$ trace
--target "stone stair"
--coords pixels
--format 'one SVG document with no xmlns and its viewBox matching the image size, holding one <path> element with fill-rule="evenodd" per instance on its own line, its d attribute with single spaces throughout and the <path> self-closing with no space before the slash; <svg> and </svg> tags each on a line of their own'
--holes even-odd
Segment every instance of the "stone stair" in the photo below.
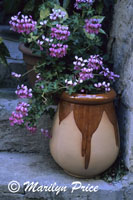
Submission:
<svg viewBox="0 0 133 200">
<path fill-rule="evenodd" d="M 22 53 L 18 50 L 19 41 L 18 39 L 18 35 L 13 32 L 11 32 L 9 26 L 4 26 L 0 25 L 0 35 L 3 39 L 4 42 L 10 53 L 10 55 L 11 57 L 7 59 L 8 63 L 8 66 L 6 66 L 0 63 L 0 89 L 1 87 L 8 88 L 14 88 L 16 87 L 18 83 L 15 79 L 11 77 L 11 72 L 21 73 L 22 74 L 26 72 L 26 67 L 23 61 L 23 57 Z M 23 79 L 23 82 L 27 82 L 27 78 L 25 76 Z"/>
<path fill-rule="evenodd" d="M 132 200 L 133 190 L 133 185 L 129 186 L 131 183 L 131 179 L 130 175 L 120 182 L 112 184 L 108 184 L 101 180 L 84 180 L 75 178 L 65 174 L 63 170 L 58 166 L 56 164 L 48 153 L 46 152 L 42 155 L 37 154 L 33 153 L 18 153 L 0 152 L 0 162 L 1 160 L 0 167 L 0 200 L 57 200 L 77 200 L 81 199 L 86 200 L 101 200 L 105 199 L 112 200 Z M 28 181 L 36 183 L 40 183 L 37 185 L 49 186 L 56 183 L 57 186 L 66 186 L 68 189 L 64 192 L 60 192 L 57 196 L 55 192 L 35 192 L 25 191 L 25 188 L 23 184 Z M 84 192 L 79 189 L 72 193 L 72 183 L 77 181 L 81 183 L 83 187 L 89 184 L 92 186 L 99 186 L 99 191 L 90 193 L 91 192 Z M 9 192 L 7 187 L 8 183 L 13 180 L 19 182 L 21 187 L 18 193 L 14 194 Z"/>
</svg>

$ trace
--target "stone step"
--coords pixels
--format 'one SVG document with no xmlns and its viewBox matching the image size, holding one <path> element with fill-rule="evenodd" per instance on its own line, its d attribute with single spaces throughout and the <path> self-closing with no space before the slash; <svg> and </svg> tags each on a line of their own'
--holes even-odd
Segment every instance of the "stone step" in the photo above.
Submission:
<svg viewBox="0 0 133 200">
<path fill-rule="evenodd" d="M 0 25 L 0 36 L 5 39 L 12 39 L 12 40 L 17 42 L 19 40 L 20 36 L 19 34 L 15 32 L 10 30 L 10 26 L 8 25 Z"/>
<path fill-rule="evenodd" d="M 14 92 L 16 91 L 13 89 L 0 89 L 0 151 L 6 151 L 29 152 L 38 152 L 43 151 L 44 147 L 47 149 L 48 149 L 48 141 L 49 139 L 42 135 L 41 135 L 40 131 L 35 134 L 31 134 L 25 129 L 24 129 L 17 127 L 11 127 L 9 123 L 9 118 L 12 112 L 13 111 L 14 111 L 18 102 L 22 101 L 22 100 L 17 98 Z M 51 127 L 51 123 L 50 119 L 46 116 L 44 116 L 40 119 L 39 126 L 41 128 L 47 129 L 49 127 Z"/>
<path fill-rule="evenodd" d="M 18 49 L 19 42 L 18 35 L 16 35 L 12 30 L 11 32 L 9 26 L 0 26 L 0 36 L 2 36 L 4 43 L 8 49 L 11 57 L 7 59 L 8 65 L 9 66 L 6 66 L 0 63 L 0 87 L 14 87 L 14 89 L 17 85 L 17 83 L 15 79 L 11 77 L 11 72 L 21 73 L 22 74 L 26 72 L 26 67 L 23 60 L 23 56 L 21 52 Z M 24 81 L 28 82 L 27 81 L 27 78 L 24 78 L 23 82 Z"/>
<path fill-rule="evenodd" d="M 102 180 L 94 179 L 79 179 L 68 175 L 54 162 L 49 153 L 49 151 L 45 151 L 43 155 L 32 153 L 17 153 L 1 152 L 0 155 L 0 200 L 57 200 L 89 200 L 107 200 L 105 199 L 112 200 L 132 200 L 133 194 L 133 178 L 132 174 L 126 175 L 121 181 L 110 184 L 107 183 Z M 39 192 L 39 186 L 50 186 L 51 184 L 54 185 L 64 187 L 66 186 L 66 190 L 61 192 L 57 195 L 55 191 L 55 187 L 53 185 L 53 192 L 46 192 L 48 191 Z M 81 185 L 86 187 L 90 184 L 89 186 L 94 186 L 94 187 L 98 186 L 98 191 L 96 192 L 83 191 L 79 188 L 75 189 L 72 194 L 73 187 L 76 183 L 77 181 L 77 187 L 81 186 Z M 16 193 L 11 193 L 8 188 L 8 184 L 12 181 L 18 181 L 20 185 L 20 190 Z M 26 181 L 38 183 L 35 188 L 35 191 L 29 191 L 24 184 Z M 36 190 L 38 187 L 38 191 Z"/>
</svg>

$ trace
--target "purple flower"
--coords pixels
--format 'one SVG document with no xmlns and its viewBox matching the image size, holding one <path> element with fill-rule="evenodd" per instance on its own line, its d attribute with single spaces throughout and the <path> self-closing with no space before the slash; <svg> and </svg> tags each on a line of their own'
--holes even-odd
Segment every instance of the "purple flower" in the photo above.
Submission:
<svg viewBox="0 0 133 200">
<path fill-rule="evenodd" d="M 26 116 L 28 116 L 28 108 L 30 105 L 24 102 L 19 102 L 16 108 L 16 113 L 14 110 L 12 113 L 11 117 L 9 119 L 11 127 L 12 126 L 16 125 L 14 124 L 21 125 L 24 123 L 24 119 L 22 119 Z"/>
<path fill-rule="evenodd" d="M 92 5 L 93 4 L 95 0 L 76 0 L 75 5 L 74 3 L 74 7 L 78 10 L 79 10 L 79 5 L 81 4 L 82 6 L 83 3 L 87 3 L 88 5 Z"/>
<path fill-rule="evenodd" d="M 9 119 L 11 127 L 12 126 L 16 125 L 14 124 L 21 125 L 24 123 L 23 116 L 21 113 L 17 113 L 13 111 L 11 117 Z"/>
<path fill-rule="evenodd" d="M 20 98 L 32 98 L 32 89 L 28 89 L 27 86 L 26 86 L 22 84 L 21 87 L 19 85 L 17 88 L 16 92 L 15 92 L 18 96 Z"/>
<path fill-rule="evenodd" d="M 35 133 L 37 131 L 37 127 L 35 126 L 30 126 L 28 122 L 26 125 L 27 130 L 32 133 Z"/>
<path fill-rule="evenodd" d="M 109 81 L 107 84 L 104 80 L 104 82 L 100 83 L 102 82 L 96 83 L 95 82 L 94 87 L 98 88 L 102 88 L 107 92 L 109 92 L 111 90 Z"/>
<path fill-rule="evenodd" d="M 103 58 L 102 58 L 98 55 L 91 55 L 88 61 L 88 67 L 93 68 L 95 70 L 99 70 L 103 65 Z"/>
<path fill-rule="evenodd" d="M 19 15 L 22 13 L 20 12 L 19 11 L 18 15 L 11 17 L 11 21 L 10 19 L 9 23 L 11 27 L 11 30 L 15 31 L 13 32 L 24 33 L 28 34 L 32 32 L 36 29 L 36 26 L 37 22 L 32 19 L 32 16 L 28 16 L 30 17 L 23 15 Z"/>
<path fill-rule="evenodd" d="M 67 40 L 70 35 L 70 31 L 67 29 L 69 29 L 68 26 L 63 26 L 59 24 L 57 24 L 56 27 L 52 28 L 51 29 L 51 36 L 52 38 L 56 38 L 58 40 Z"/>
<path fill-rule="evenodd" d="M 39 46 L 41 51 L 43 51 L 43 47 L 41 46 L 45 43 L 42 41 L 38 40 L 37 43 Z"/>
<path fill-rule="evenodd" d="M 83 67 L 88 64 L 88 60 L 83 60 L 83 58 L 81 57 L 75 56 L 75 61 L 73 62 L 74 66 L 75 71 L 76 70 L 79 70 Z"/>
<path fill-rule="evenodd" d="M 17 105 L 16 110 L 17 112 L 22 114 L 24 116 L 22 117 L 28 116 L 28 108 L 30 105 L 25 102 L 21 102 Z"/>
<path fill-rule="evenodd" d="M 45 131 L 42 127 L 41 132 L 45 137 L 51 138 L 51 136 L 49 130 L 45 129 Z"/>
<path fill-rule="evenodd" d="M 114 78 L 119 78 L 120 76 L 109 70 L 109 68 L 102 67 L 102 71 L 99 73 L 102 74 L 110 80 L 114 81 L 116 79 Z"/>
<path fill-rule="evenodd" d="M 79 71 L 78 77 L 79 75 L 79 80 L 86 81 L 84 80 L 88 80 L 94 77 L 93 74 L 93 70 L 94 70 L 93 66 L 89 65 L 89 60 L 85 60 L 81 57 L 75 56 L 76 61 L 73 62 L 74 66 L 74 69 Z"/>
<path fill-rule="evenodd" d="M 64 45 L 59 43 L 57 44 L 52 44 L 50 48 L 49 47 L 50 55 L 51 57 L 55 57 L 60 58 L 64 57 L 67 53 L 67 51 L 68 45 Z"/>
<path fill-rule="evenodd" d="M 18 74 L 14 72 L 12 72 L 11 75 L 16 78 L 20 78 L 21 76 L 21 74 Z"/>
<path fill-rule="evenodd" d="M 50 15 L 50 19 L 53 21 L 57 20 L 58 19 L 62 19 L 66 16 L 66 12 L 65 12 L 60 9 L 52 9 L 53 14 L 52 12 Z"/>
<path fill-rule="evenodd" d="M 45 26 L 47 24 L 48 20 L 43 20 L 45 21 L 41 21 L 40 24 L 41 26 Z"/>
<path fill-rule="evenodd" d="M 101 24 L 99 23 L 99 19 L 89 19 L 91 20 L 86 19 L 85 21 L 86 25 L 85 23 L 85 29 L 87 33 L 92 34 L 98 34 L 101 27 Z"/>
<path fill-rule="evenodd" d="M 79 73 L 79 76 L 80 80 L 84 80 L 82 81 L 88 80 L 94 77 L 93 72 L 93 68 L 87 68 L 85 67 L 81 69 Z"/>
</svg>

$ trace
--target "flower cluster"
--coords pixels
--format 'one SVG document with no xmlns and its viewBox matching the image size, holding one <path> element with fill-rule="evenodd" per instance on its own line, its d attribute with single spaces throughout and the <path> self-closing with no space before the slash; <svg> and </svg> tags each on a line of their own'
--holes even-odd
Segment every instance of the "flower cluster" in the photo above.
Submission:
<svg viewBox="0 0 133 200">
<path fill-rule="evenodd" d="M 73 62 L 74 66 L 74 70 L 79 70 L 83 67 L 88 63 L 88 60 L 83 60 L 83 58 L 81 57 L 75 56 L 75 59 L 77 59 Z"/>
<path fill-rule="evenodd" d="M 19 114 L 20 112 L 24 117 L 27 116 L 28 116 L 28 108 L 30 105 L 25 102 L 22 102 L 18 103 L 18 104 L 16 108 L 16 110 Z"/>
<path fill-rule="evenodd" d="M 64 45 L 59 43 L 55 44 L 52 44 L 50 48 L 49 47 L 50 55 L 51 57 L 55 57 L 60 58 L 64 57 L 67 53 L 67 51 L 68 45 Z"/>
<path fill-rule="evenodd" d="M 87 61 L 87 59 L 85 60 L 81 57 L 75 56 L 75 59 L 77 59 L 73 62 L 74 66 L 74 70 L 78 71 L 77 72 L 77 76 L 75 77 L 79 80 L 73 81 L 69 80 L 64 82 L 68 85 L 75 86 L 78 84 L 83 83 L 83 82 L 94 78 L 94 76 L 101 77 L 106 77 L 108 80 L 107 84 L 104 80 L 102 83 L 100 82 L 93 84 L 95 88 L 104 89 L 106 93 L 110 91 L 110 81 L 114 81 L 115 78 L 119 78 L 119 75 L 117 75 L 112 72 L 107 68 L 106 69 L 103 65 L 103 58 L 102 58 L 98 55 L 91 55 Z M 83 90 L 80 92 L 83 92 L 84 88 Z"/>
<path fill-rule="evenodd" d="M 101 24 L 99 23 L 99 19 L 88 19 L 90 20 L 86 19 L 85 21 L 86 25 L 85 23 L 85 29 L 87 33 L 92 34 L 98 34 L 101 27 Z"/>
<path fill-rule="evenodd" d="M 11 127 L 12 126 L 16 125 L 14 124 L 18 125 L 22 125 L 24 123 L 23 116 L 21 113 L 15 113 L 13 110 L 11 117 L 9 119 Z"/>
<path fill-rule="evenodd" d="M 26 126 L 27 130 L 32 133 L 35 133 L 37 131 L 37 127 L 35 126 L 30 126 L 27 122 Z"/>
<path fill-rule="evenodd" d="M 101 82 L 94 84 L 94 87 L 99 88 L 104 88 L 106 92 L 109 92 L 111 90 L 109 81 L 107 84 L 104 80 L 104 82 L 101 83 Z"/>
<path fill-rule="evenodd" d="M 51 36 L 52 38 L 56 38 L 58 40 L 67 40 L 70 35 L 70 31 L 67 29 L 69 29 L 68 26 L 65 26 L 58 24 L 57 23 L 56 27 L 51 28 Z"/>
<path fill-rule="evenodd" d="M 29 90 L 28 87 L 22 84 L 20 88 L 19 84 L 15 93 L 17 94 L 19 98 L 32 98 L 32 89 L 30 88 Z"/>
<path fill-rule="evenodd" d="M 20 11 L 18 14 L 18 15 L 11 17 L 11 19 L 9 23 L 11 27 L 11 31 L 12 30 L 19 33 L 24 33 L 28 34 L 32 32 L 36 29 L 36 26 L 37 22 L 32 19 L 32 16 L 28 16 L 30 17 L 24 15 L 20 15 Z"/>
<path fill-rule="evenodd" d="M 14 110 L 12 113 L 11 117 L 9 119 L 11 127 L 12 126 L 16 125 L 14 124 L 22 125 L 24 122 L 23 116 L 24 117 L 28 115 L 28 108 L 30 105 L 24 102 L 19 102 L 16 108 L 16 113 Z"/>
<path fill-rule="evenodd" d="M 49 44 L 50 46 L 53 41 L 53 39 L 48 38 L 43 35 L 42 36 L 42 40 L 37 40 L 37 43 L 40 48 L 41 51 L 43 51 L 43 46 L 45 43 L 45 42 Z"/>
<path fill-rule="evenodd" d="M 109 70 L 109 68 L 102 67 L 102 71 L 99 73 L 101 74 L 105 75 L 103 76 L 106 77 L 110 80 L 114 81 L 116 79 L 114 78 L 119 78 L 120 76 Z"/>
<path fill-rule="evenodd" d="M 52 12 L 50 15 L 50 19 L 54 21 L 58 19 L 62 19 L 66 16 L 66 12 L 61 10 L 62 9 L 52 9 L 53 14 Z"/>
<path fill-rule="evenodd" d="M 78 8 L 79 10 L 79 5 L 83 3 L 88 3 L 86 4 L 92 5 L 94 2 L 94 0 L 76 0 L 76 4 L 75 2 L 74 6 L 77 10 Z"/>
<path fill-rule="evenodd" d="M 95 70 L 99 70 L 103 65 L 103 58 L 102 58 L 98 55 L 93 55 L 95 56 L 91 55 L 88 61 L 88 67 L 93 68 Z"/>
<path fill-rule="evenodd" d="M 28 114 L 28 107 L 30 107 L 30 104 L 29 104 L 25 102 L 19 102 L 17 106 L 15 111 L 13 111 L 11 117 L 9 119 L 11 127 L 12 126 L 16 125 L 14 124 L 19 125 L 21 125 L 25 123 L 24 119 L 27 115 L 28 117 L 29 112 Z M 31 98 L 32 96 L 32 89 L 28 89 L 27 86 L 21 85 L 21 87 L 18 86 L 17 91 L 15 92 L 18 96 L 20 98 Z M 28 122 L 27 124 L 26 122 L 26 126 L 27 130 L 31 132 L 32 133 L 34 133 L 36 130 L 36 126 L 31 127 Z"/>
<path fill-rule="evenodd" d="M 93 75 L 93 71 L 95 70 L 99 70 L 103 65 L 103 61 L 102 61 L 103 59 L 98 55 L 91 55 L 89 59 L 88 60 L 86 59 L 84 60 L 81 56 L 80 58 L 77 56 L 75 56 L 76 61 L 73 62 L 74 66 L 75 71 L 76 70 L 79 70 L 79 76 L 80 80 L 84 80 L 82 81 L 88 80 L 94 77 Z"/>
<path fill-rule="evenodd" d="M 20 78 L 21 76 L 21 74 L 18 74 L 14 72 L 12 72 L 11 75 L 16 78 Z"/>
<path fill-rule="evenodd" d="M 51 138 L 51 136 L 49 130 L 41 128 L 41 133 L 45 136 L 49 138 Z"/>
<path fill-rule="evenodd" d="M 81 69 L 79 73 L 79 76 L 80 80 L 84 80 L 82 81 L 88 80 L 94 77 L 93 73 L 91 72 L 93 72 L 93 68 L 92 68 L 85 67 Z"/>
</svg>

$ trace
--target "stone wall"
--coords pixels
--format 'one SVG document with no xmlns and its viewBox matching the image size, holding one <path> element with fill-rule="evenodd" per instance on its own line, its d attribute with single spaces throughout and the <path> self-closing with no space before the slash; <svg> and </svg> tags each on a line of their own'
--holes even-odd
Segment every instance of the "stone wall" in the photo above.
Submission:
<svg viewBox="0 0 133 200">
<path fill-rule="evenodd" d="M 121 137 L 121 141 L 124 148 L 123 149 L 126 165 L 127 166 L 129 170 L 133 172 L 133 0 L 117 0 L 117 2 L 115 6 L 114 15 L 113 25 L 112 30 L 110 36 L 109 47 L 109 51 L 111 52 L 114 63 L 114 69 L 116 73 L 120 74 L 120 78 L 117 84 L 116 85 L 116 89 L 118 93 L 120 98 L 118 102 L 118 108 L 117 110 L 118 114 L 119 122 Z"/>
</svg>

